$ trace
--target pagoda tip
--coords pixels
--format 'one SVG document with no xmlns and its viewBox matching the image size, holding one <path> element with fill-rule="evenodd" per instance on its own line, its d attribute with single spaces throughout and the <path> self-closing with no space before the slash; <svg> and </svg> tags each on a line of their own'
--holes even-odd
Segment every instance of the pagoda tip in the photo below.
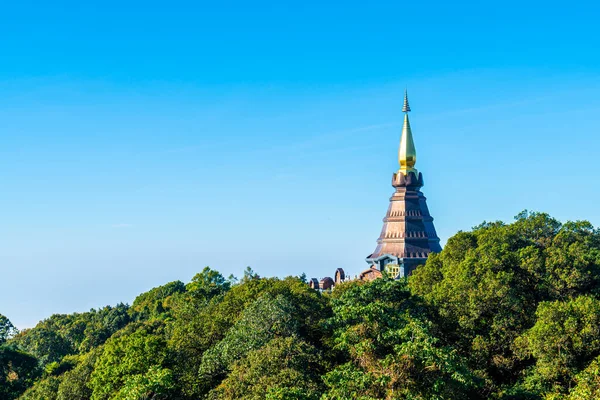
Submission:
<svg viewBox="0 0 600 400">
<path fill-rule="evenodd" d="M 408 101 L 407 90 L 405 90 L 404 100 L 403 109 L 402 107 L 402 112 L 410 112 L 411 110 L 410 106 Z"/>
</svg>

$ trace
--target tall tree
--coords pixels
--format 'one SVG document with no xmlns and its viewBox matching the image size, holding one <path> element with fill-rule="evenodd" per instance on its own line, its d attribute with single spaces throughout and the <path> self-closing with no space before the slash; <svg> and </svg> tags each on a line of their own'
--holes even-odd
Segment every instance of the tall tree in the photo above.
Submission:
<svg viewBox="0 0 600 400">
<path fill-rule="evenodd" d="M 364 399 L 466 399 L 476 393 L 478 381 L 469 371 L 464 360 L 451 348 L 443 344 L 434 334 L 434 328 L 424 309 L 411 294 L 405 282 L 385 278 L 362 284 L 358 282 L 348 285 L 340 294 L 334 293 L 332 301 L 333 315 L 329 322 L 334 332 L 334 349 L 340 352 L 341 364 L 324 376 L 325 382 L 329 388 L 322 398 L 332 400 L 339 400 L 351 398 Z"/>
<path fill-rule="evenodd" d="M 535 360 L 535 364 L 528 372 L 526 379 L 526 387 L 536 392 L 556 391 L 567 392 L 568 388 L 573 386 L 576 374 L 586 368 L 590 362 L 600 355 L 600 300 L 588 295 L 564 301 L 544 302 L 540 304 L 536 312 L 536 320 L 535 325 L 516 340 L 516 347 L 521 357 L 531 357 Z"/>
<path fill-rule="evenodd" d="M 0 345 L 0 399 L 16 399 L 40 377 L 42 372 L 38 365 L 38 360 L 34 357 L 17 349 L 14 345 Z"/>
<path fill-rule="evenodd" d="M 4 343 L 8 339 L 18 332 L 17 330 L 8 318 L 1 314 L 0 315 L 0 345 Z"/>
<path fill-rule="evenodd" d="M 515 340 L 536 323 L 536 311 L 539 302 L 568 299 L 584 294 L 596 295 L 600 287 L 600 233 L 587 222 L 560 223 L 546 214 L 525 212 L 518 215 L 514 224 L 484 223 L 469 232 L 461 232 L 449 239 L 443 251 L 430 257 L 425 266 L 416 270 L 410 280 L 411 290 L 437 311 L 445 340 L 449 343 L 455 343 L 462 354 L 468 358 L 473 369 L 485 373 L 490 391 L 516 383 L 533 361 L 515 354 Z"/>
<path fill-rule="evenodd" d="M 160 390 L 167 392 L 170 387 L 170 381 L 163 373 L 171 374 L 167 371 L 169 364 L 169 355 L 166 342 L 164 322 L 157 320 L 148 322 L 131 324 L 109 339 L 104 345 L 99 355 L 90 378 L 89 386 L 92 390 L 91 400 L 107 400 L 128 386 L 132 390 L 146 379 L 154 380 L 157 374 L 162 377 L 159 381 L 167 385 Z"/>
<path fill-rule="evenodd" d="M 323 388 L 320 377 L 324 368 L 324 364 L 319 351 L 296 335 L 285 337 L 276 337 L 259 348 L 250 351 L 243 357 L 233 363 L 229 374 L 209 395 L 209 399 L 232 400 L 243 399 L 247 400 L 278 399 L 315 400 L 319 399 Z"/>
</svg>

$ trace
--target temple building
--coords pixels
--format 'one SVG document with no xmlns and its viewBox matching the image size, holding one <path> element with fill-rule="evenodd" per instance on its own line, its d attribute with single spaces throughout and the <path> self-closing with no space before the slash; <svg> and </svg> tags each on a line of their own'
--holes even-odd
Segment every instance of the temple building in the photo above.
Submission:
<svg viewBox="0 0 600 400">
<path fill-rule="evenodd" d="M 419 265 L 424 264 L 430 252 L 441 252 L 440 240 L 435 230 L 426 202 L 426 198 L 420 190 L 424 183 L 422 173 L 415 169 L 417 155 L 408 115 L 411 110 L 406 92 L 403 107 L 404 121 L 398 154 L 399 170 L 393 174 L 392 183 L 395 191 L 390 199 L 390 203 L 383 222 L 383 226 L 375 251 L 365 259 L 370 267 L 359 276 L 374 277 L 378 275 L 374 270 L 385 271 L 394 278 L 406 277 Z"/>
<path fill-rule="evenodd" d="M 395 189 L 383 222 L 383 227 L 380 234 L 375 251 L 366 258 L 369 267 L 353 278 L 360 280 L 369 281 L 383 277 L 384 273 L 393 278 L 400 278 L 407 277 L 417 267 L 425 263 L 428 256 L 431 252 L 440 252 L 442 248 L 426 203 L 426 198 L 420 190 L 424 185 L 423 176 L 415 167 L 417 156 L 408 114 L 411 110 L 406 92 L 403 106 L 404 120 L 398 153 L 399 169 L 393 174 L 392 185 Z M 327 277 L 320 280 L 313 278 L 309 281 L 310 287 L 317 290 L 330 290 L 340 283 L 353 280 L 345 274 L 343 269 L 337 268 L 334 279 Z"/>
<path fill-rule="evenodd" d="M 320 290 L 324 291 L 333 289 L 336 285 L 349 280 L 346 278 L 344 270 L 341 268 L 337 268 L 335 275 L 335 280 L 330 277 L 323 277 L 320 281 L 316 278 L 311 278 L 308 282 L 309 286 L 313 289 Z"/>
</svg>

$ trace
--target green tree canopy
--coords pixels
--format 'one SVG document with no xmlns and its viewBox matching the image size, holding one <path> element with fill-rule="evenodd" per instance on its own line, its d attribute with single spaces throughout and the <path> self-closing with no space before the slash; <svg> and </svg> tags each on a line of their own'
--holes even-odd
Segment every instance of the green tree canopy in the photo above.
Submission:
<svg viewBox="0 0 600 400">
<path fill-rule="evenodd" d="M 0 345 L 0 399 L 12 399 L 16 398 L 35 382 L 41 375 L 41 370 L 38 365 L 38 360 L 33 356 L 21 351 L 13 345 Z"/>
<path fill-rule="evenodd" d="M 191 282 L 186 285 L 187 291 L 194 297 L 207 301 L 228 291 L 231 286 L 231 280 L 225 278 L 218 272 L 213 270 L 208 267 L 205 267 L 202 272 L 197 274 L 193 277 Z"/>
<path fill-rule="evenodd" d="M 17 330 L 8 318 L 1 314 L 0 315 L 0 345 L 2 345 L 8 339 L 18 332 Z"/>
<path fill-rule="evenodd" d="M 436 311 L 445 342 L 456 344 L 461 354 L 469 358 L 473 370 L 482 372 L 490 385 L 488 390 L 514 384 L 518 381 L 532 361 L 515 354 L 515 339 L 536 324 L 536 310 L 540 302 L 568 299 L 587 294 L 594 296 L 598 294 L 600 274 L 600 234 L 587 222 L 572 222 L 561 224 L 546 214 L 525 212 L 519 215 L 513 224 L 485 223 L 468 232 L 460 232 L 451 238 L 441 253 L 430 257 L 422 268 L 417 269 L 410 280 L 410 289 Z"/>
<path fill-rule="evenodd" d="M 186 292 L 186 287 L 184 283 L 180 281 L 174 281 L 164 285 L 154 288 L 147 292 L 138 295 L 134 301 L 129 311 L 137 320 L 143 320 L 155 317 L 167 316 L 170 309 L 171 302 L 173 295 Z"/>
<path fill-rule="evenodd" d="M 340 352 L 340 356 L 347 361 L 326 374 L 324 378 L 329 390 L 324 394 L 323 399 L 338 400 L 351 398 L 362 399 L 458 399 L 467 398 L 476 390 L 477 380 L 469 371 L 464 360 L 451 348 L 435 337 L 434 328 L 425 310 L 411 294 L 405 282 L 385 278 L 366 283 L 351 283 L 338 297 L 335 292 L 332 300 L 333 316 L 329 322 L 334 332 L 334 349 Z"/>
<path fill-rule="evenodd" d="M 124 304 L 65 315 L 54 315 L 19 333 L 6 317 L 0 316 L 0 400 L 27 399 L 67 400 L 212 399 L 324 400 L 411 399 L 580 400 L 600 397 L 600 232 L 585 221 L 561 223 L 545 214 L 522 212 L 513 223 L 485 222 L 469 231 L 452 236 L 441 253 L 432 255 L 408 280 L 393 280 L 386 277 L 370 282 L 353 281 L 338 284 L 331 293 L 311 289 L 302 277 L 262 278 L 248 268 L 239 282 L 207 267 L 194 276 L 190 283 L 171 282 L 138 295 L 131 307 Z"/>
<path fill-rule="evenodd" d="M 164 373 L 169 364 L 167 344 L 165 336 L 165 324 L 158 320 L 145 323 L 136 323 L 132 324 L 109 339 L 103 346 L 90 377 L 89 386 L 92 390 L 91 400 L 104 400 L 112 398 L 115 393 L 128 393 L 136 390 L 146 379 L 156 383 L 156 375 L 162 376 L 159 381 L 170 386 L 170 379 L 165 378 Z M 169 387 L 164 387 L 162 391 L 167 391 Z"/>
<path fill-rule="evenodd" d="M 212 380 L 219 377 L 223 379 L 223 374 L 231 368 L 234 361 L 246 356 L 249 351 L 259 349 L 272 339 L 276 337 L 285 337 L 293 335 L 298 332 L 298 325 L 293 317 L 294 309 L 293 305 L 288 299 L 281 295 L 275 297 L 265 294 L 244 310 L 240 318 L 221 341 L 206 351 L 203 356 L 199 371 L 201 379 Z"/>
<path fill-rule="evenodd" d="M 600 354 L 600 300 L 590 296 L 581 296 L 565 301 L 544 302 L 540 304 L 536 312 L 536 321 L 534 326 L 517 339 L 516 344 L 523 357 L 532 357 L 535 361 L 535 366 L 530 370 L 528 378 L 530 387 L 534 389 L 540 387 L 544 390 L 552 390 L 560 386 L 565 390 L 573 385 L 573 380 L 578 371 L 582 370 L 595 358 Z"/>
<path fill-rule="evenodd" d="M 209 399 L 229 400 L 246 399 L 244 400 L 279 399 L 316 400 L 320 398 L 322 387 L 320 375 L 323 369 L 323 362 L 317 349 L 294 335 L 286 337 L 277 337 L 269 341 L 264 345 L 248 352 L 245 356 L 234 362 L 228 375 L 210 394 Z"/>
</svg>

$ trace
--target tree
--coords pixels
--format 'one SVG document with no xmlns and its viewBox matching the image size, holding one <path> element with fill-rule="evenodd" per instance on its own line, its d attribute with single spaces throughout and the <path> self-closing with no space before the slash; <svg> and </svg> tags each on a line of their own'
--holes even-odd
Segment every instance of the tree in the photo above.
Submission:
<svg viewBox="0 0 600 400">
<path fill-rule="evenodd" d="M 38 360 L 33 356 L 21 351 L 12 345 L 0 345 L 0 399 L 15 399 L 34 383 L 41 375 L 41 370 L 38 365 Z"/>
<path fill-rule="evenodd" d="M 293 316 L 293 305 L 288 299 L 281 295 L 275 297 L 265 294 L 245 310 L 237 323 L 233 326 L 222 340 L 204 353 L 199 370 L 200 378 L 211 386 L 220 379 L 224 378 L 233 365 L 234 361 L 244 357 L 249 352 L 260 348 L 273 338 L 291 336 L 298 332 L 298 325 Z"/>
<path fill-rule="evenodd" d="M 164 322 L 157 320 L 132 324 L 109 339 L 103 346 L 90 377 L 89 386 L 92 390 L 91 400 L 103 400 L 111 398 L 121 391 L 132 377 L 139 375 L 143 378 L 147 375 L 152 367 L 160 369 L 166 368 L 168 363 L 168 352 L 164 329 Z"/>
<path fill-rule="evenodd" d="M 518 338 L 516 343 L 522 357 L 533 357 L 536 365 L 530 371 L 527 379 L 529 387 L 535 390 L 540 388 L 544 391 L 550 390 L 554 391 L 561 387 L 564 393 L 572 386 L 576 374 L 587 366 L 589 362 L 600 355 L 600 300 L 588 295 L 564 301 L 544 302 L 540 304 L 536 312 L 537 319 L 535 325 Z"/>
<path fill-rule="evenodd" d="M 570 392 L 567 399 L 570 400 L 581 400 L 596 399 L 600 398 L 600 357 L 597 357 L 581 372 L 575 377 L 575 382 L 576 384 Z"/>
<path fill-rule="evenodd" d="M 8 318 L 1 314 L 0 315 L 0 345 L 2 345 L 8 339 L 17 333 L 18 333 L 17 329 L 16 329 Z"/>
<path fill-rule="evenodd" d="M 157 400 L 162 399 L 167 399 L 171 398 L 169 395 L 175 386 L 172 375 L 172 370 L 155 365 L 149 368 L 144 374 L 137 374 L 129 376 L 125 382 L 124 386 L 119 391 L 112 399 L 117 400 L 128 400 L 151 399 Z"/>
<path fill-rule="evenodd" d="M 560 223 L 546 214 L 525 212 L 519 215 L 513 224 L 485 223 L 468 232 L 460 232 L 450 239 L 440 254 L 430 256 L 425 266 L 416 270 L 410 280 L 410 289 L 438 313 L 437 321 L 442 328 L 444 340 L 448 343 L 455 343 L 461 354 L 469 358 L 472 369 L 483 372 L 487 378 L 489 392 L 516 383 L 532 361 L 516 355 L 514 341 L 536 323 L 535 309 L 540 302 L 562 300 L 584 294 L 596 294 L 600 285 L 600 235 L 588 222 Z"/>
<path fill-rule="evenodd" d="M 244 274 L 242 279 L 242 283 L 253 279 L 258 279 L 261 277 L 249 266 L 248 265 L 244 271 Z"/>
<path fill-rule="evenodd" d="M 231 371 L 221 384 L 210 393 L 209 398 L 224 400 L 246 399 L 247 400 L 277 399 L 318 400 L 322 389 L 320 381 L 320 374 L 324 367 L 320 354 L 316 348 L 295 335 L 287 337 L 276 337 L 260 348 L 251 351 L 245 356 L 234 362 Z"/>
<path fill-rule="evenodd" d="M 549 291 L 549 299 L 562 299 L 588 293 L 600 295 L 600 232 L 594 229 L 588 221 L 578 221 L 576 222 L 566 222 L 556 234 L 546 252 L 546 261 L 545 265 L 547 275 L 546 280 Z"/>
<path fill-rule="evenodd" d="M 56 400 L 56 395 L 60 379 L 54 376 L 49 376 L 39 381 L 33 386 L 24 393 L 19 399 L 26 400 L 38 400 L 42 399 L 47 400 Z"/>
<path fill-rule="evenodd" d="M 28 352 L 37 357 L 43 366 L 47 364 L 60 361 L 64 356 L 76 353 L 68 339 L 63 336 L 60 332 L 50 327 L 42 326 L 23 331 L 15 338 L 14 343 Z"/>
<path fill-rule="evenodd" d="M 113 334 L 129 323 L 131 319 L 128 313 L 129 306 L 122 304 L 113 307 L 107 306 L 97 310 L 93 309 L 85 313 L 76 313 L 68 315 L 56 314 L 38 323 L 34 328 L 25 330 L 16 335 L 11 341 L 24 350 L 38 357 L 44 366 L 51 363 L 60 362 L 63 357 L 80 353 L 85 353 L 102 344 Z"/>
<path fill-rule="evenodd" d="M 61 377 L 61 381 L 57 389 L 57 400 L 89 400 L 92 394 L 92 391 L 89 386 L 90 382 L 90 378 L 96 361 L 101 350 L 102 349 L 95 349 L 84 355 L 78 357 L 78 363 L 73 369 L 67 372 Z"/>
<path fill-rule="evenodd" d="M 180 281 L 174 281 L 164 285 L 154 288 L 147 292 L 138 295 L 134 301 L 130 309 L 130 313 L 136 320 L 145 320 L 151 318 L 159 318 L 168 313 L 170 306 L 168 303 L 172 296 L 186 292 L 186 287 L 184 283 Z"/>
<path fill-rule="evenodd" d="M 108 400 L 113 399 L 265 399 L 270 400 L 413 399 L 579 400 L 599 397 L 600 387 L 600 232 L 585 221 L 561 223 L 545 214 L 524 212 L 512 223 L 484 222 L 469 232 L 460 232 L 451 238 L 442 252 L 431 256 L 408 280 L 379 279 L 372 282 L 351 281 L 337 285 L 333 292 L 324 293 L 311 289 L 302 277 L 261 278 L 249 268 L 239 282 L 206 267 L 186 285 L 176 280 L 137 296 L 132 307 L 122 304 L 66 315 L 55 315 L 18 334 L 8 319 L 0 316 L 0 399 Z"/>
<path fill-rule="evenodd" d="M 128 305 L 121 303 L 114 307 L 108 306 L 98 310 L 92 310 L 88 313 L 80 314 L 76 322 L 83 325 L 83 332 L 81 340 L 71 341 L 79 353 L 85 353 L 101 345 L 116 332 L 123 328 L 132 321 L 130 314 L 130 309 Z M 70 339 L 72 336 L 67 330 L 66 335 Z"/>
<path fill-rule="evenodd" d="M 245 314 L 245 310 L 263 296 L 267 294 L 273 298 L 281 295 L 293 304 L 291 316 L 297 325 L 300 336 L 310 343 L 318 343 L 323 336 L 321 320 L 330 316 L 330 310 L 327 305 L 327 300 L 318 292 L 311 289 L 297 278 L 289 277 L 284 279 L 270 278 L 260 278 L 250 279 L 231 286 L 230 290 L 206 302 L 191 296 L 185 296 L 178 299 L 174 309 L 174 317 L 170 327 L 169 345 L 175 354 L 174 375 L 184 395 L 191 398 L 198 398 L 206 395 L 207 391 L 219 383 L 221 377 L 199 379 L 198 366 L 202 364 L 205 352 L 225 338 L 230 330 Z"/>
<path fill-rule="evenodd" d="M 350 284 L 338 297 L 335 293 L 332 300 L 333 316 L 329 323 L 334 332 L 333 337 L 334 349 L 341 353 L 342 363 L 324 376 L 328 390 L 322 398 L 333 400 L 352 398 L 361 399 L 409 399 L 456 399 L 467 398 L 475 393 L 478 381 L 469 371 L 464 360 L 450 346 L 444 346 L 432 332 L 436 329 L 428 319 L 426 311 L 410 293 L 405 282 L 384 278 L 363 284 Z"/>
<path fill-rule="evenodd" d="M 202 272 L 197 274 L 193 277 L 191 282 L 186 285 L 186 289 L 193 297 L 207 301 L 215 297 L 223 294 L 229 290 L 231 286 L 231 281 L 225 278 L 218 272 L 213 270 L 208 267 L 205 267 Z"/>
</svg>

